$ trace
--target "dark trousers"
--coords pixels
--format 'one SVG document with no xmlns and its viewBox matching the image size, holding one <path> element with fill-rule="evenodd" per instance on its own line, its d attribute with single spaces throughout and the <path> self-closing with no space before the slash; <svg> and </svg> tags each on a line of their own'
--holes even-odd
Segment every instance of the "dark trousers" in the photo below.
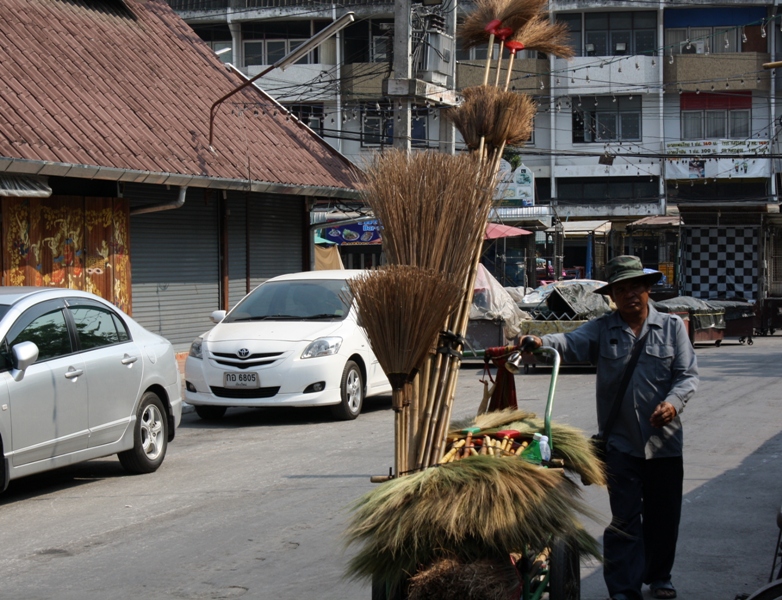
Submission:
<svg viewBox="0 0 782 600">
<path fill-rule="evenodd" d="M 647 460 L 635 457 L 610 449 L 606 457 L 609 496 L 613 522 L 604 532 L 604 577 L 610 596 L 621 594 L 632 600 L 642 600 L 641 583 L 670 580 L 675 554 L 682 505 L 683 462 L 681 457 L 663 458 Z"/>
</svg>

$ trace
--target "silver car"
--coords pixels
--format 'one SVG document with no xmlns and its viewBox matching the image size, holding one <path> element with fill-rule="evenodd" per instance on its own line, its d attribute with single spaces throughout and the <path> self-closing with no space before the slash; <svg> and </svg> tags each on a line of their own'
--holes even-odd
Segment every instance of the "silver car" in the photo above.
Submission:
<svg viewBox="0 0 782 600">
<path fill-rule="evenodd" d="M 86 460 L 117 454 L 123 467 L 131 473 L 149 473 L 159 468 L 181 418 L 181 381 L 172 346 L 167 340 L 149 332 L 111 304 L 92 294 L 66 289 L 19 287 L 0 287 L 0 452 L 2 456 L 0 491 L 6 488 L 9 480 Z"/>
</svg>

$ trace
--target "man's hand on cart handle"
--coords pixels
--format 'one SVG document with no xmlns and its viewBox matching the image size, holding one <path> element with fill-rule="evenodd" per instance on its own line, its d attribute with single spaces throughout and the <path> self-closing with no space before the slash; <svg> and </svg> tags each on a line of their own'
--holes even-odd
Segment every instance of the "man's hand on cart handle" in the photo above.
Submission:
<svg viewBox="0 0 782 600">
<path fill-rule="evenodd" d="M 671 422 L 676 416 L 676 410 L 673 405 L 664 401 L 659 404 L 651 415 L 650 422 L 653 427 L 661 428 Z"/>
<path fill-rule="evenodd" d="M 542 346 L 542 340 L 538 336 L 532 335 L 527 335 L 521 338 L 519 347 L 522 353 L 530 353 Z"/>
</svg>

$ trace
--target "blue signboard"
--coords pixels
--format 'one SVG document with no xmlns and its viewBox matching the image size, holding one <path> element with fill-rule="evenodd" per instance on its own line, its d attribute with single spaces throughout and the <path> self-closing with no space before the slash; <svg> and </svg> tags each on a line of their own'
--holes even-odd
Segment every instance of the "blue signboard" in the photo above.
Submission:
<svg viewBox="0 0 782 600">
<path fill-rule="evenodd" d="M 359 223 L 325 228 L 323 236 L 328 241 L 339 244 L 378 244 L 382 243 L 381 228 L 377 220 L 368 220 Z"/>
</svg>

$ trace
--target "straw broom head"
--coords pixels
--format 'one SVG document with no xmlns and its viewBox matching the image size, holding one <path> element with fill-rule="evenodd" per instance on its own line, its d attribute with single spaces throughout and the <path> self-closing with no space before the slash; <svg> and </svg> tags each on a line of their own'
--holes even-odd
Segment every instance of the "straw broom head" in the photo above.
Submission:
<svg viewBox="0 0 782 600">
<path fill-rule="evenodd" d="M 391 265 L 349 280 L 348 284 L 357 304 L 362 326 L 366 329 L 371 346 L 380 364 L 395 389 L 400 389 L 421 366 L 441 327 L 444 319 L 452 310 L 461 295 L 460 287 L 435 271 L 402 265 Z"/>
<path fill-rule="evenodd" d="M 585 533 L 577 518 L 581 514 L 596 520 L 596 515 L 578 497 L 578 487 L 556 470 L 544 469 L 517 458 L 475 456 L 390 481 L 377 487 L 357 501 L 346 534 L 347 543 L 363 542 L 363 546 L 348 565 L 348 575 L 358 578 L 371 578 L 393 586 L 422 566 L 431 564 L 440 558 L 455 557 L 466 563 L 482 559 L 501 559 L 512 553 L 522 553 L 531 548 L 538 551 L 546 547 L 552 534 L 574 541 L 581 553 L 600 556 L 596 541 Z"/>
<path fill-rule="evenodd" d="M 410 154 L 397 150 L 377 154 L 367 170 L 364 197 L 383 227 L 384 248 L 390 264 L 405 264 L 438 271 L 450 275 L 456 282 L 464 279 L 469 263 L 464 254 L 464 240 L 470 240 L 481 234 L 491 205 L 494 192 L 494 173 L 474 156 L 463 153 L 452 155 L 435 152 L 419 152 Z"/>
<path fill-rule="evenodd" d="M 462 600 L 507 600 L 512 597 L 518 597 L 518 593 L 519 583 L 518 572 L 507 556 L 505 562 L 482 560 L 465 564 L 454 558 L 445 558 L 420 571 L 410 579 L 410 586 L 407 600 L 451 600 L 455 598 Z"/>
<path fill-rule="evenodd" d="M 466 17 L 457 34 L 464 48 L 470 48 L 487 42 L 490 34 L 486 30 L 487 23 L 499 19 L 502 23 L 502 27 L 509 27 L 515 31 L 520 28 L 531 18 L 542 11 L 548 0 L 475 0 L 474 5 L 474 10 Z"/>
<path fill-rule="evenodd" d="M 535 102 L 527 95 L 509 91 L 505 91 L 493 86 L 473 86 L 462 91 L 464 101 L 460 106 L 446 110 L 446 117 L 450 119 L 461 134 L 467 146 L 471 149 L 479 148 L 481 138 L 484 138 L 486 147 L 492 150 L 503 145 L 516 146 L 521 145 L 531 137 L 533 121 L 537 108 Z"/>
<path fill-rule="evenodd" d="M 547 16 L 538 14 L 529 19 L 520 29 L 515 32 L 511 39 L 522 43 L 529 50 L 534 50 L 562 58 L 568 58 L 574 55 L 573 48 L 568 44 L 569 30 L 566 24 L 559 22 L 552 23 Z"/>
</svg>

